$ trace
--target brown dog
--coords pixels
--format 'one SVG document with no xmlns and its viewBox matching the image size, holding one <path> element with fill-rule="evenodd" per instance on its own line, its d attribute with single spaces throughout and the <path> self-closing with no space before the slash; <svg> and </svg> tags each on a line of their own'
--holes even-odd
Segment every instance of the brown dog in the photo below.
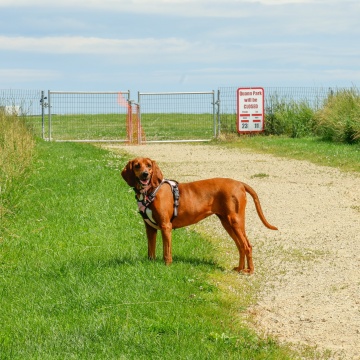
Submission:
<svg viewBox="0 0 360 360">
<path fill-rule="evenodd" d="M 268 223 L 263 214 L 257 194 L 249 185 L 229 178 L 216 178 L 178 184 L 164 179 L 161 171 L 154 160 L 138 157 L 128 162 L 121 174 L 130 187 L 133 187 L 137 198 L 140 211 L 144 217 L 148 242 L 148 255 L 149 259 L 155 259 L 156 238 L 157 230 L 161 231 L 163 242 L 163 254 L 164 260 L 167 265 L 172 263 L 171 230 L 194 224 L 211 215 L 216 214 L 224 227 L 234 241 L 239 251 L 239 265 L 233 269 L 240 272 L 253 273 L 254 269 L 252 258 L 252 247 L 245 234 L 245 221 L 246 191 L 250 194 L 254 200 L 257 212 L 264 225 L 270 229 L 277 230 L 277 228 Z M 245 268 L 245 257 L 247 261 L 247 268 Z"/>
</svg>

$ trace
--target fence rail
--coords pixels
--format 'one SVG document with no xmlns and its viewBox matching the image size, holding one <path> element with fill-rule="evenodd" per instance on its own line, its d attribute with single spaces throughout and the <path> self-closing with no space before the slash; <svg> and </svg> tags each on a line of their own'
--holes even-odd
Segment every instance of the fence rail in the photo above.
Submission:
<svg viewBox="0 0 360 360">
<path fill-rule="evenodd" d="M 138 92 L 137 102 L 139 106 L 133 115 L 129 111 L 129 104 L 135 104 L 130 99 L 130 91 L 106 92 L 98 92 L 50 91 L 46 92 L 39 90 L 0 90 L 0 111 L 8 112 L 12 111 L 24 115 L 27 123 L 33 130 L 36 135 L 48 139 L 59 141 L 116 141 L 132 143 L 137 139 L 139 143 L 149 142 L 180 141 L 206 141 L 217 137 L 222 132 L 236 132 L 237 87 L 221 87 L 217 91 L 191 92 Z M 265 112 L 269 113 L 276 104 L 291 102 L 303 102 L 315 110 L 319 109 L 330 94 L 349 88 L 301 87 L 265 87 Z M 133 135 L 134 127 L 129 133 L 129 115 L 136 123 L 137 133 Z"/>
</svg>

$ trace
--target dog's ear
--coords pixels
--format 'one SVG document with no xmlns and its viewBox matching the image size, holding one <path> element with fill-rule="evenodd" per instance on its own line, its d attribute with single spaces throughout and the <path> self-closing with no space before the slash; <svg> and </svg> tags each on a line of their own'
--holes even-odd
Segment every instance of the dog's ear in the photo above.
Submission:
<svg viewBox="0 0 360 360">
<path fill-rule="evenodd" d="M 133 160 L 129 161 L 122 171 L 121 174 L 123 178 L 131 188 L 136 186 L 136 179 L 135 175 L 133 171 Z"/>
<path fill-rule="evenodd" d="M 160 184 L 163 179 L 163 175 L 159 167 L 156 162 L 152 160 L 152 173 L 151 182 L 151 186 L 155 188 L 160 185 Z"/>
</svg>

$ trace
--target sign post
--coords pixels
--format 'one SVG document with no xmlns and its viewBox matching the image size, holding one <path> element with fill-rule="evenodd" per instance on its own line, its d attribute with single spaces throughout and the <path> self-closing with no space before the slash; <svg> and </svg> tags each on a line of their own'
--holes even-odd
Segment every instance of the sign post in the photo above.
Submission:
<svg viewBox="0 0 360 360">
<path fill-rule="evenodd" d="M 245 133 L 260 132 L 264 131 L 264 89 L 261 87 L 253 87 L 249 88 L 239 88 L 237 91 L 237 127 L 238 133 Z"/>
</svg>

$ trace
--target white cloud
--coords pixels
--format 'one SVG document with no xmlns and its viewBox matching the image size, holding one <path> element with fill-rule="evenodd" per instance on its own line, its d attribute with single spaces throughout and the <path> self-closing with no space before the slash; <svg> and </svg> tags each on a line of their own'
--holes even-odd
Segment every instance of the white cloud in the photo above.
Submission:
<svg viewBox="0 0 360 360">
<path fill-rule="evenodd" d="M 113 64 L 163 63 L 184 65 L 189 63 L 208 64 L 224 63 L 230 65 L 238 61 L 239 66 L 246 66 L 254 62 L 266 62 L 268 67 L 276 64 L 281 67 L 298 66 L 315 68 L 332 66 L 341 67 L 349 66 L 357 68 L 358 59 L 360 55 L 360 49 L 339 44 L 335 48 L 331 42 L 327 44 L 318 44 L 303 42 L 258 42 L 254 44 L 241 43 L 234 45 L 225 44 L 215 45 L 210 41 L 190 41 L 179 38 L 160 38 L 117 39 L 94 37 L 68 36 L 46 37 L 14 37 L 0 36 L 0 51 L 53 55 L 70 55 L 103 56 L 109 62 Z"/>
<path fill-rule="evenodd" d="M 358 21 L 360 14 L 360 2 L 356 0 L 226 0 L 222 1 L 216 0 L 64 0 L 57 2 L 49 2 L 45 0 L 0 0 L 0 7 L 19 7 L 19 12 L 26 8 L 32 9 L 36 8 L 56 14 L 56 10 L 61 10 L 68 13 L 62 18 L 58 19 L 57 27 L 62 26 L 66 29 L 66 22 L 70 22 L 69 27 L 73 29 L 90 28 L 89 24 L 81 24 L 74 20 L 79 14 L 88 11 L 100 11 L 105 13 L 109 11 L 113 14 L 144 14 L 153 19 L 157 15 L 161 15 L 164 20 L 164 15 L 182 17 L 187 20 L 192 17 L 211 18 L 226 18 L 238 20 L 239 26 L 235 27 L 234 32 L 238 31 L 238 27 L 242 25 L 244 19 L 248 20 L 247 26 L 251 21 L 251 28 L 246 28 L 245 32 L 258 32 L 265 36 L 272 32 L 273 36 L 314 34 L 333 35 L 350 31 L 359 33 Z M 141 28 L 143 24 L 134 22 L 135 28 Z M 217 25 L 214 23 L 214 32 L 216 37 Z M 46 25 L 46 30 L 52 31 L 51 26 Z M 171 29 L 171 18 L 169 18 L 168 28 Z M 186 21 L 183 28 L 186 29 Z M 164 32 L 168 30 L 166 25 Z M 99 20 L 100 25 L 103 20 Z"/>
<path fill-rule="evenodd" d="M 181 72 L 158 71 L 154 74 L 148 75 L 163 80 L 164 84 L 171 82 L 180 86 L 185 78 L 187 85 L 194 87 L 198 84 L 204 84 L 204 79 L 206 79 L 206 84 L 211 84 L 212 88 L 234 86 L 295 86 L 315 86 L 319 87 L 324 86 L 350 86 L 360 81 L 360 71 L 354 70 L 345 70 L 341 69 L 335 70 L 326 70 L 304 69 L 300 67 L 294 67 L 290 69 L 276 68 L 250 67 L 218 68 L 214 68 L 191 69 Z"/>
<path fill-rule="evenodd" d="M 58 79 L 61 75 L 57 71 L 47 70 L 30 69 L 24 68 L 0 68 L 0 76 L 2 83 L 15 83 L 19 81 L 24 82 L 29 82 L 49 80 L 53 80 Z"/>
<path fill-rule="evenodd" d="M 159 52 L 172 54 L 187 51 L 192 47 L 192 44 L 184 40 L 175 38 L 153 39 L 155 38 L 135 39 L 114 39 L 94 37 L 69 36 L 51 37 L 14 37 L 0 36 L 0 50 L 29 52 L 55 54 L 97 54 L 101 55 L 116 54 L 121 54 L 129 56 L 141 53 L 154 54 Z"/>
</svg>

